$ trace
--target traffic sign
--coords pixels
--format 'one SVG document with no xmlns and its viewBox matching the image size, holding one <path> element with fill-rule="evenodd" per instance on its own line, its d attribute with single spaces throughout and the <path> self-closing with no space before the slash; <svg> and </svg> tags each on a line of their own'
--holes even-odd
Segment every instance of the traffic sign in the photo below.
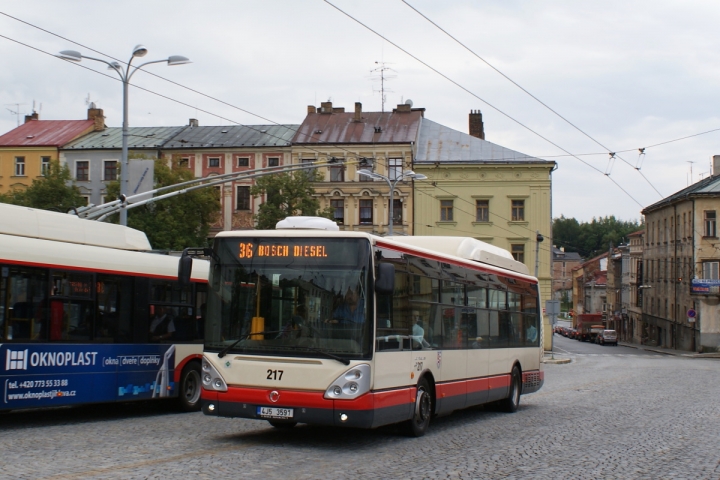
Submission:
<svg viewBox="0 0 720 480">
<path fill-rule="evenodd" d="M 696 311 L 693 309 L 689 309 L 687 312 L 688 319 L 689 318 L 693 318 L 693 320 L 696 316 Z"/>
</svg>

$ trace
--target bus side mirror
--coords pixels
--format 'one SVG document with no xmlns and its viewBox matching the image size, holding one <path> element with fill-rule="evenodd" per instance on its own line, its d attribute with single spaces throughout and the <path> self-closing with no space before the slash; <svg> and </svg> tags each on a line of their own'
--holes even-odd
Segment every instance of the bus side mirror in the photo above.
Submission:
<svg viewBox="0 0 720 480">
<path fill-rule="evenodd" d="M 375 282 L 375 292 L 381 294 L 392 294 L 394 291 L 395 269 L 394 265 L 390 263 L 379 263 L 378 265 L 377 276 Z"/>
<path fill-rule="evenodd" d="M 182 286 L 186 286 L 190 285 L 190 281 L 192 270 L 192 265 L 193 261 L 191 256 L 184 252 L 179 261 L 178 272 L 178 281 Z"/>
</svg>

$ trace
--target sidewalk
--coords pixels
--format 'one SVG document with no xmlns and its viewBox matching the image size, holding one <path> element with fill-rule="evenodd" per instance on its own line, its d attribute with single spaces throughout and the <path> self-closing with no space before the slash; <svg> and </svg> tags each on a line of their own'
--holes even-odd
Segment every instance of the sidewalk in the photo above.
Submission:
<svg viewBox="0 0 720 480">
<path fill-rule="evenodd" d="M 631 343 L 619 342 L 618 344 L 622 346 L 669 355 L 691 358 L 720 358 L 720 352 L 706 353 L 700 353 L 682 350 L 678 350 L 666 348 L 642 345 Z"/>
</svg>

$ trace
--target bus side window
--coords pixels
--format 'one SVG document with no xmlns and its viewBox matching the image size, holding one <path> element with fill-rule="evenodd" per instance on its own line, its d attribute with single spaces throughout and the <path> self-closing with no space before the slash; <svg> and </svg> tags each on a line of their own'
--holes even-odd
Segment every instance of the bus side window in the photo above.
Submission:
<svg viewBox="0 0 720 480">
<path fill-rule="evenodd" d="M 409 275 L 404 271 L 396 267 L 395 274 L 395 293 L 388 295 L 377 295 L 377 310 L 376 314 L 377 328 L 376 349 L 380 351 L 387 350 L 406 350 L 411 348 L 411 317 L 409 292 L 411 288 Z"/>
</svg>

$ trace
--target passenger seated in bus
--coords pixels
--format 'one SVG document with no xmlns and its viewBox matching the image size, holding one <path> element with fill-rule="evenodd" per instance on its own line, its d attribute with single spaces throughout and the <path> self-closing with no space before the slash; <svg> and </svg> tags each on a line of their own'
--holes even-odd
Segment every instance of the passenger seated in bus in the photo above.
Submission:
<svg viewBox="0 0 720 480">
<path fill-rule="evenodd" d="M 363 302 L 359 301 L 357 292 L 354 289 L 348 288 L 343 301 L 332 313 L 332 318 L 325 321 L 325 323 L 330 323 L 334 324 L 338 323 L 345 324 L 361 324 L 365 321 Z"/>
<path fill-rule="evenodd" d="M 423 327 L 423 322 L 421 317 L 418 311 L 412 311 L 413 324 L 412 329 L 412 348 L 415 349 L 429 348 L 432 346 L 425 340 L 425 330 Z"/>
<path fill-rule="evenodd" d="M 173 335 L 175 331 L 174 319 L 169 308 L 162 306 L 155 306 L 155 316 L 150 325 L 150 336 L 152 341 L 157 341 L 170 339 Z"/>
<path fill-rule="evenodd" d="M 527 341 L 530 342 L 535 342 L 537 338 L 537 331 L 536 327 L 532 324 L 529 324 L 531 325 L 527 328 L 526 337 Z"/>
</svg>

